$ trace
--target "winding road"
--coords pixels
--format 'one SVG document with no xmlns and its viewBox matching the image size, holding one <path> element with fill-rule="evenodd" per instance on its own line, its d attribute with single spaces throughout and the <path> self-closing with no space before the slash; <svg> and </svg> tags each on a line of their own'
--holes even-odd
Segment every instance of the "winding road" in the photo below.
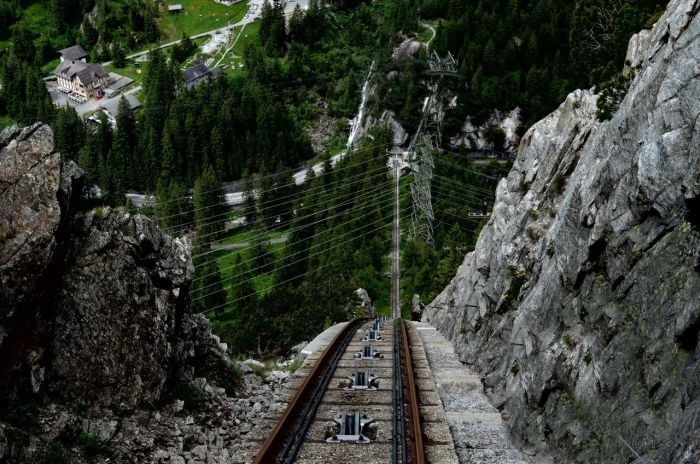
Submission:
<svg viewBox="0 0 700 464">
<path fill-rule="evenodd" d="M 240 243 L 224 244 L 219 245 L 213 244 L 209 248 L 214 251 L 231 250 L 247 248 L 251 246 L 251 242 L 238 242 Z M 275 244 L 286 243 L 288 239 L 287 235 L 279 237 L 262 242 L 267 245 L 271 245 Z"/>
<path fill-rule="evenodd" d="M 421 21 L 420 25 L 428 29 L 432 32 L 432 37 L 426 42 L 425 43 L 427 49 L 434 38 L 435 38 L 436 34 L 434 27 L 427 23 Z"/>
</svg>

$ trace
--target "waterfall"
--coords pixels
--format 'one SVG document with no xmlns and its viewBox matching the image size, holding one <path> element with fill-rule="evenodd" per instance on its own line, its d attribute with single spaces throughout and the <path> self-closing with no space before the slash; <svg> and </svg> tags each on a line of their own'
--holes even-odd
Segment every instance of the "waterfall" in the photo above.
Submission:
<svg viewBox="0 0 700 464">
<path fill-rule="evenodd" d="M 351 122 L 351 129 L 346 146 L 349 148 L 356 142 L 365 115 L 366 105 L 369 94 L 369 84 L 374 65 L 374 60 L 370 66 L 368 74 L 363 84 L 361 101 L 356 115 Z"/>
</svg>

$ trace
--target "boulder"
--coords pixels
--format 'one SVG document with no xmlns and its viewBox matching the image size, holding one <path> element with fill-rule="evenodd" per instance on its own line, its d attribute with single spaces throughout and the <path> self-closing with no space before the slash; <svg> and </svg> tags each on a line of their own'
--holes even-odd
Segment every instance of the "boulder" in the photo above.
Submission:
<svg viewBox="0 0 700 464">
<path fill-rule="evenodd" d="M 362 317 L 367 317 L 372 318 L 377 317 L 377 311 L 373 305 L 368 293 L 365 289 L 360 288 L 355 291 L 359 302 L 359 310 Z"/>
</svg>

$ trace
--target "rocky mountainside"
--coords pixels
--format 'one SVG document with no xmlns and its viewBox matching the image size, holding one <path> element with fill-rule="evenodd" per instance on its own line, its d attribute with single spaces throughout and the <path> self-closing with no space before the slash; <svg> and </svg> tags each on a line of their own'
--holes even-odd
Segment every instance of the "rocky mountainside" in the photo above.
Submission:
<svg viewBox="0 0 700 464">
<path fill-rule="evenodd" d="M 596 95 L 588 91 L 574 91 L 557 110 L 531 128 L 523 138 L 512 172 L 499 185 L 493 214 L 480 236 L 474 252 L 467 255 L 451 284 L 425 309 L 423 320 L 437 327 L 457 346 L 463 359 L 481 373 L 492 400 L 507 418 L 513 434 L 526 449 L 547 451 L 573 462 L 631 462 L 635 457 L 630 447 L 651 463 L 700 463 L 700 139 L 700 0 L 673 0 L 653 29 L 632 38 L 628 62 L 640 65 L 624 100 L 610 121 L 599 123 L 596 118 Z"/>
<path fill-rule="evenodd" d="M 67 455 L 72 462 L 93 462 L 95 454 L 121 462 L 145 462 L 163 460 L 180 463 L 197 455 L 212 462 L 228 462 L 230 448 L 271 405 L 273 384 L 287 377 L 282 372 L 264 384 L 248 367 L 231 368 L 225 345 L 212 335 L 207 318 L 188 312 L 188 295 L 193 269 L 187 242 L 163 234 L 149 218 L 104 208 L 78 216 L 75 211 L 80 199 L 83 175 L 79 168 L 53 151 L 53 136 L 49 126 L 38 124 L 30 127 L 7 129 L 0 137 L 0 462 L 61 462 Z M 237 398 L 230 397 L 222 387 L 239 390 Z"/>
</svg>

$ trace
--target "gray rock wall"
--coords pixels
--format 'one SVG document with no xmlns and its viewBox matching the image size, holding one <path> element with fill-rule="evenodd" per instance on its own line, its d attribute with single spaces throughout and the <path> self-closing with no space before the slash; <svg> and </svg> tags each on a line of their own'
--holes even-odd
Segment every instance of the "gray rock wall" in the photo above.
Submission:
<svg viewBox="0 0 700 464">
<path fill-rule="evenodd" d="M 653 30 L 635 39 L 630 55 L 642 65 L 619 109 L 610 122 L 596 122 L 596 96 L 587 91 L 575 91 L 557 110 L 531 128 L 523 138 L 512 172 L 499 184 L 492 218 L 480 235 L 475 251 L 467 255 L 451 284 L 426 308 L 423 318 L 454 342 L 463 359 L 480 371 L 491 398 L 507 419 L 515 438 L 527 449 L 546 448 L 572 462 L 630 462 L 635 458 L 628 446 L 642 454 L 648 463 L 700 463 L 700 151 L 700 0 L 673 0 Z"/>
<path fill-rule="evenodd" d="M 147 218 L 110 209 L 98 210 L 76 219 L 74 210 L 80 198 L 82 172 L 71 162 L 64 163 L 53 149 L 53 136 L 49 126 L 38 124 L 24 129 L 11 128 L 0 136 L 0 400 L 11 401 L 18 399 L 33 401 L 44 398 L 63 399 L 98 406 L 117 403 L 128 409 L 157 402 L 171 384 L 193 379 L 196 369 L 226 365 L 229 361 L 203 316 L 190 314 L 186 304 L 193 268 L 187 243 L 164 234 Z"/>
</svg>

